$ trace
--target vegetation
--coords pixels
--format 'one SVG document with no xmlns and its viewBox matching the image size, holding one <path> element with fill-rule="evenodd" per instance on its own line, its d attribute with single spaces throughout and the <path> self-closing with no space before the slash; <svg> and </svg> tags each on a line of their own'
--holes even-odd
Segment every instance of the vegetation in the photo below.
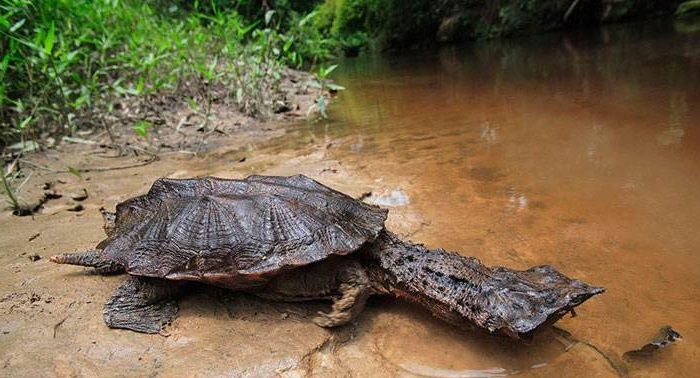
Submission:
<svg viewBox="0 0 700 378">
<path fill-rule="evenodd" d="M 276 88 L 286 65 L 298 67 L 308 60 L 314 62 L 328 57 L 323 41 L 307 38 L 308 24 L 313 14 L 300 18 L 291 8 L 285 22 L 286 34 L 280 32 L 279 15 L 273 10 L 268 10 L 258 19 L 248 19 L 232 8 L 220 8 L 215 0 L 205 6 L 197 2 L 145 2 L 133 0 L 0 0 L 0 133 L 0 148 L 20 139 L 19 149 L 36 144 L 23 141 L 45 140 L 49 137 L 70 134 L 81 128 L 108 127 L 107 120 L 123 98 L 137 98 L 147 102 L 156 95 L 175 94 L 180 98 L 194 100 L 198 107 L 208 112 L 214 99 L 213 88 L 224 88 L 223 93 L 246 114 L 262 117 L 270 115 Z M 137 122 L 132 129 L 145 140 L 149 134 L 145 124 Z"/>
<path fill-rule="evenodd" d="M 398 48 L 435 42 L 537 32 L 565 26 L 619 19 L 632 16 L 674 11 L 680 1 L 658 2 L 650 0 L 591 1 L 565 0 L 432 1 L 374 0 L 210 0 L 206 1 L 126 0 L 0 0 L 0 148 L 11 147 L 21 150 L 34 150 L 43 142 L 84 129 L 109 128 L 125 100 L 138 101 L 146 108 L 157 98 L 168 96 L 187 102 L 208 120 L 213 101 L 227 101 L 249 115 L 266 118 L 272 111 L 278 86 L 286 66 L 312 68 L 322 89 L 330 89 L 326 75 L 333 71 L 315 68 L 340 54 L 355 55 L 362 49 Z M 157 131 L 157 126 L 144 119 L 132 119 L 129 127 L 147 142 L 151 131 Z M 697 0 L 683 3 L 678 12 L 683 14 L 695 12 Z M 323 95 L 317 99 L 318 110 L 324 115 L 327 97 Z"/>
<path fill-rule="evenodd" d="M 315 24 L 325 37 L 337 42 L 341 48 L 350 51 L 360 46 L 369 46 L 382 49 L 430 44 L 439 41 L 449 41 L 490 38 L 508 35 L 534 33 L 570 26 L 613 21 L 634 17 L 672 13 L 680 0 L 661 2 L 650 0 L 589 1 L 569 0 L 502 0 L 486 1 L 464 0 L 423 0 L 413 1 L 391 0 L 326 0 L 317 8 L 320 16 Z"/>
<path fill-rule="evenodd" d="M 700 15 L 700 0 L 692 0 L 681 3 L 676 10 L 676 15 L 682 17 L 687 17 L 691 16 Z"/>
</svg>

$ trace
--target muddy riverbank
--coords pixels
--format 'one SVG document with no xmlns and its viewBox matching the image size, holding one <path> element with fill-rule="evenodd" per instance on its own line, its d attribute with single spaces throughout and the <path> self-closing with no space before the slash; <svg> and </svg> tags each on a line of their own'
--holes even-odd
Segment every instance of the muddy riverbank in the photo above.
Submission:
<svg viewBox="0 0 700 378">
<path fill-rule="evenodd" d="M 156 177 L 186 177 L 208 175 L 237 178 L 253 173 L 287 175 L 302 173 L 354 196 L 372 193 L 367 200 L 390 205 L 389 227 L 407 237 L 421 232 L 430 222 L 405 202 L 392 202 L 396 192 L 406 191 L 405 184 L 390 177 L 357 172 L 333 157 L 332 148 L 325 140 L 307 141 L 308 146 L 297 149 L 280 149 L 279 143 L 285 136 L 274 138 L 251 136 L 228 140 L 225 147 L 200 158 L 168 156 L 146 166 L 117 171 L 86 173 L 80 178 L 68 173 L 36 172 L 26 186 L 40 188 L 49 181 L 55 192 L 65 196 L 47 202 L 42 213 L 29 217 L 15 217 L 6 212 L 0 217 L 3 231 L 0 272 L 6 279 L 1 282 L 0 312 L 3 319 L 0 340 L 4 375 L 13 376 L 52 375 L 62 376 L 133 375 L 190 376 L 305 376 L 311 373 L 326 376 L 395 375 L 461 376 L 470 372 L 497 376 L 517 371 L 500 367 L 497 356 L 507 357 L 522 369 L 539 368 L 543 357 L 553 366 L 574 362 L 607 374 L 614 372 L 602 357 L 589 348 L 578 346 L 565 354 L 566 346 L 554 332 L 541 335 L 536 345 L 526 346 L 507 340 L 463 333 L 443 324 L 409 305 L 378 299 L 372 301 L 366 314 L 355 324 L 333 331 L 317 328 L 310 320 L 326 303 L 301 304 L 277 303 L 201 286 L 190 291 L 182 301 L 180 316 L 168 330 L 168 336 L 146 335 L 106 328 L 101 317 L 102 304 L 124 277 L 89 275 L 77 267 L 57 266 L 48 262 L 48 256 L 60 251 L 74 251 L 92 248 L 102 237 L 100 207 L 112 208 L 117 202 L 146 191 Z M 96 158 L 87 153 L 66 155 L 65 162 L 91 164 Z M 69 196 L 86 189 L 88 199 L 76 201 Z M 77 201 L 83 206 L 83 211 L 69 211 Z"/>
</svg>

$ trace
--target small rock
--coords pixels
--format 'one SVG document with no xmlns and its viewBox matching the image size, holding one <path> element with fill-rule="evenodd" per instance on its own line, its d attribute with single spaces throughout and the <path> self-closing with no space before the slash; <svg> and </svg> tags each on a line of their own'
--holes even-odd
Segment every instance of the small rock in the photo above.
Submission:
<svg viewBox="0 0 700 378">
<path fill-rule="evenodd" d="M 41 258 L 42 257 L 37 254 L 32 254 L 27 257 L 33 262 L 35 262 L 41 259 Z"/>
<path fill-rule="evenodd" d="M 82 189 L 76 192 L 70 194 L 70 196 L 73 200 L 78 201 L 82 201 L 88 198 L 88 194 L 87 189 L 83 188 Z"/>
<path fill-rule="evenodd" d="M 76 204 L 76 205 L 72 207 L 67 209 L 68 211 L 75 212 L 79 212 L 84 210 L 84 206 L 81 204 Z"/>
<path fill-rule="evenodd" d="M 44 196 L 46 200 L 57 199 L 61 198 L 63 196 L 60 194 L 53 189 L 49 189 L 44 191 Z"/>
</svg>

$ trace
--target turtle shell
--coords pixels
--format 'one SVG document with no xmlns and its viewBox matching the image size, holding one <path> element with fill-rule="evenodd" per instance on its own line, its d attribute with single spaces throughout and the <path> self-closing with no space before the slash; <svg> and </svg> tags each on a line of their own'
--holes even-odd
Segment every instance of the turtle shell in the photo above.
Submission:
<svg viewBox="0 0 700 378">
<path fill-rule="evenodd" d="M 180 280 L 204 281 L 216 285 L 234 288 L 249 286 L 264 282 L 279 272 L 313 263 L 334 255 L 345 255 L 351 253 L 367 242 L 373 241 L 383 228 L 387 213 L 384 209 L 365 204 L 302 175 L 289 177 L 251 176 L 241 180 L 233 180 L 210 177 L 191 179 L 157 179 L 147 194 L 127 200 L 117 205 L 115 233 L 98 245 L 104 257 L 122 263 L 129 274 Z"/>
</svg>

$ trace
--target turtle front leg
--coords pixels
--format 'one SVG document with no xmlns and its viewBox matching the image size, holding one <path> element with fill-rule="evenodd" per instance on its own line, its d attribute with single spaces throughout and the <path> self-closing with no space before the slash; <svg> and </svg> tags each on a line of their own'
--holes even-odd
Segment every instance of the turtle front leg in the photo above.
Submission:
<svg viewBox="0 0 700 378">
<path fill-rule="evenodd" d="M 176 281 L 171 281 L 155 278 L 130 276 L 114 293 L 104 307 L 103 315 L 106 323 L 109 327 L 126 329 L 146 333 L 160 333 L 164 327 L 174 319 L 179 309 L 177 302 L 174 297 L 182 288 L 183 284 Z"/>
<path fill-rule="evenodd" d="M 364 309 L 366 301 L 370 294 L 370 288 L 368 276 L 364 269 L 357 262 L 351 261 L 341 269 L 337 274 L 338 290 L 341 296 L 333 299 L 333 304 L 330 313 L 319 312 L 317 317 L 312 321 L 316 324 L 322 327 L 334 327 L 344 325 L 348 323 L 355 318 Z"/>
<path fill-rule="evenodd" d="M 80 253 L 66 253 L 55 255 L 50 257 L 50 261 L 55 263 L 62 264 L 81 265 L 79 266 L 93 267 L 98 274 L 115 274 L 124 273 L 124 266 L 114 261 L 105 259 L 100 256 L 100 250 L 91 250 Z"/>
<path fill-rule="evenodd" d="M 314 323 L 322 327 L 334 327 L 344 325 L 355 319 L 360 312 L 364 309 L 366 301 L 370 294 L 369 280 L 364 268 L 356 261 L 344 259 L 331 259 L 308 267 L 294 270 L 277 277 L 267 285 L 265 292 L 258 293 L 259 296 L 270 299 L 289 301 L 298 301 L 331 298 L 333 302 L 331 311 L 327 313 L 321 312 L 313 319 Z"/>
</svg>

